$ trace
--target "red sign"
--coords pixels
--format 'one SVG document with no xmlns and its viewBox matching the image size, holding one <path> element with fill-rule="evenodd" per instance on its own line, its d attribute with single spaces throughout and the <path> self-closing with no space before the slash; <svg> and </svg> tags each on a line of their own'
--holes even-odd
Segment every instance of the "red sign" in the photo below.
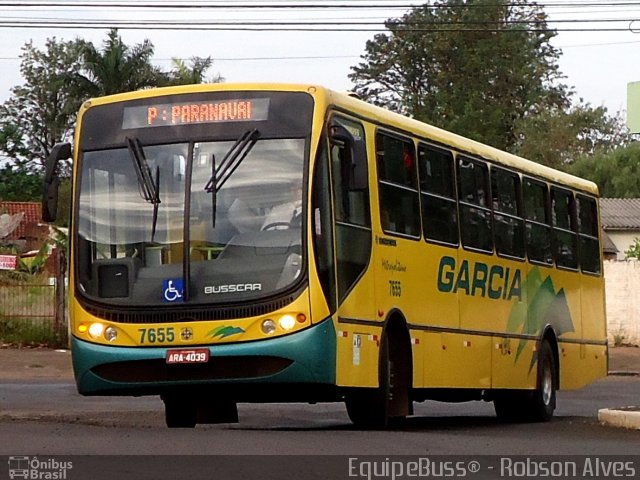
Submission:
<svg viewBox="0 0 640 480">
<path fill-rule="evenodd" d="M 0 270 L 15 270 L 17 267 L 17 256 L 15 255 L 0 255 Z"/>
</svg>

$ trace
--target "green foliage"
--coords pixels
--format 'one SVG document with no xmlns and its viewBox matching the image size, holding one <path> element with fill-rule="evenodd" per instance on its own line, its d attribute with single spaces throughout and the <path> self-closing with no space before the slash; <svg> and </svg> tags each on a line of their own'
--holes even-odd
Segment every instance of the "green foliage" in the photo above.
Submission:
<svg viewBox="0 0 640 480">
<path fill-rule="evenodd" d="M 4 343 L 17 346 L 46 346 L 50 348 L 66 347 L 66 342 L 63 335 L 56 333 L 49 323 L 51 319 L 43 319 L 39 321 L 29 320 L 22 318 L 2 318 L 0 315 L 0 340 Z"/>
<path fill-rule="evenodd" d="M 5 156 L 34 172 L 42 171 L 42 163 L 55 143 L 70 140 L 76 113 L 82 101 L 72 87 L 72 73 L 80 69 L 80 41 L 58 42 L 55 37 L 47 40 L 44 50 L 36 49 L 30 41 L 22 47 L 20 72 L 25 80 L 24 85 L 11 88 L 12 96 L 0 108 L 0 129 L 3 133 L 0 148 Z"/>
<path fill-rule="evenodd" d="M 573 92 L 561 81 L 563 77 L 558 66 L 560 51 L 549 43 L 557 33 L 548 27 L 546 14 L 540 5 L 523 0 L 496 2 L 492 0 L 442 0 L 414 8 L 402 17 L 386 21 L 387 33 L 379 34 L 367 43 L 361 63 L 353 67 L 349 76 L 355 85 L 354 92 L 368 101 L 448 130 L 553 167 L 562 167 L 580 155 L 592 154 L 598 150 L 610 150 L 628 142 L 629 136 L 620 116 L 609 117 L 604 107 L 595 108 L 573 99 Z"/>
<path fill-rule="evenodd" d="M 633 258 L 640 259 L 640 238 L 635 237 L 634 242 L 626 252 L 625 250 L 625 254 L 627 258 Z"/>
<path fill-rule="evenodd" d="M 517 127 L 521 139 L 515 150 L 517 154 L 534 161 L 556 168 L 564 168 L 578 158 L 596 153 L 609 152 L 616 148 L 629 142 L 631 138 L 621 116 L 609 116 L 605 107 L 592 107 L 588 104 L 571 106 L 568 110 L 550 109 L 533 116 L 526 116 L 518 122 Z"/>
<path fill-rule="evenodd" d="M 218 83 L 224 80 L 220 75 L 216 75 L 208 79 L 206 77 L 206 72 L 211 68 L 213 61 L 210 56 L 205 58 L 197 57 L 192 57 L 188 63 L 181 59 L 175 58 L 172 59 L 172 70 L 167 73 L 167 85 L 181 85 L 207 83 Z"/>
<path fill-rule="evenodd" d="M 13 165 L 7 164 L 0 168 L 0 199 L 6 201 L 41 201 L 42 197 L 43 182 L 42 175 L 30 171 L 22 165 Z"/>
<path fill-rule="evenodd" d="M 555 33 L 547 28 L 546 15 L 540 6 L 521 0 L 505 3 L 492 0 L 447 0 L 424 6 L 414 8 L 400 19 L 389 19 L 386 24 L 389 34 L 379 34 L 367 42 L 363 62 L 352 68 L 351 79 L 355 84 L 355 92 L 369 101 L 412 116 L 418 119 L 503 149 L 511 149 L 518 143 L 517 124 L 525 115 L 553 108 L 563 108 L 568 105 L 567 86 L 556 83 L 561 77 L 556 63 L 560 52 L 549 43 Z"/>
<path fill-rule="evenodd" d="M 566 168 L 568 172 L 595 182 L 599 186 L 601 196 L 612 198 L 629 198 L 640 197 L 640 144 L 634 143 L 627 146 L 618 148 L 610 152 L 599 152 L 593 155 L 581 157 Z"/>
<path fill-rule="evenodd" d="M 161 85 L 167 76 L 162 71 L 151 63 L 154 51 L 154 46 L 148 39 L 131 47 L 125 44 L 119 35 L 117 29 L 110 29 L 101 51 L 89 42 L 82 42 L 80 54 L 82 63 L 75 76 L 76 87 L 80 96 L 86 98 L 113 94 L 136 90 Z"/>
</svg>

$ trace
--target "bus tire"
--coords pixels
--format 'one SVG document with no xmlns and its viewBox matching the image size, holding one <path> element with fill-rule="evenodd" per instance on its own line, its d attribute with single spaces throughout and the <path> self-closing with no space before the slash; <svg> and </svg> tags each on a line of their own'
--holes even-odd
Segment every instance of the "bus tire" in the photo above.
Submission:
<svg viewBox="0 0 640 480">
<path fill-rule="evenodd" d="M 401 422 L 410 413 L 409 388 L 410 383 L 408 366 L 406 358 L 402 358 L 403 353 L 401 349 L 403 345 L 398 343 L 391 345 L 390 335 L 383 335 L 381 341 L 379 367 L 379 388 L 362 388 L 354 389 L 347 394 L 345 400 L 348 415 L 351 421 L 358 427 L 368 429 L 383 429 Z"/>
<path fill-rule="evenodd" d="M 549 421 L 553 416 L 556 404 L 557 367 L 551 346 L 545 338 L 541 343 L 538 353 L 536 388 L 531 391 L 525 390 L 505 391 L 497 393 L 494 399 L 494 406 L 496 414 L 502 421 L 542 422 Z"/>
<path fill-rule="evenodd" d="M 529 420 L 537 422 L 549 421 L 553 416 L 555 410 L 556 404 L 557 369 L 553 352 L 548 341 L 546 339 L 542 341 L 538 355 L 538 359 L 537 380 L 536 389 L 531 396 L 531 399 Z"/>
<path fill-rule="evenodd" d="M 197 421 L 197 407 L 196 403 L 187 399 L 181 398 L 175 396 L 167 395 L 168 396 L 161 396 L 165 406 L 165 420 L 167 428 L 195 428 Z"/>
</svg>

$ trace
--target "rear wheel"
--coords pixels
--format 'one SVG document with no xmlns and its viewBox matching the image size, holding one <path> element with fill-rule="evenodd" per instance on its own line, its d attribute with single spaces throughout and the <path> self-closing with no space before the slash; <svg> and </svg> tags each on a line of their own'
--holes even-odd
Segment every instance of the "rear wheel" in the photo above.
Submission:
<svg viewBox="0 0 640 480">
<path fill-rule="evenodd" d="M 532 391 L 523 390 L 499 392 L 494 400 L 494 406 L 497 416 L 501 419 L 507 421 L 518 421 L 541 422 L 550 420 L 553 416 L 556 404 L 557 369 L 552 349 L 548 341 L 543 339 L 538 352 L 538 359 L 536 389 Z"/>
</svg>

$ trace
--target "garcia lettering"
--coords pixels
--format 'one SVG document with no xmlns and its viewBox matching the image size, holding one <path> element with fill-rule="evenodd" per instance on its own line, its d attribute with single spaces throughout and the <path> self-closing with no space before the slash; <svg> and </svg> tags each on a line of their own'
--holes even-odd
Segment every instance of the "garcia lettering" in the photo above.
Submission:
<svg viewBox="0 0 640 480">
<path fill-rule="evenodd" d="M 439 265 L 437 285 L 439 291 L 445 293 L 456 293 L 460 292 L 470 296 L 479 296 L 497 300 L 510 300 L 514 298 L 522 300 L 521 275 L 521 270 L 497 265 L 489 265 L 479 262 L 470 262 L 464 259 L 458 266 L 455 258 L 443 256 Z"/>
</svg>

